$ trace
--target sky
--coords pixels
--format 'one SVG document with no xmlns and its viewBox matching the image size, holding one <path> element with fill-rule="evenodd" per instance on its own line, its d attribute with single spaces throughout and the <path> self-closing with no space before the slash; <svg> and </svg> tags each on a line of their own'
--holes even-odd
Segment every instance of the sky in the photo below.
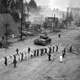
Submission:
<svg viewBox="0 0 80 80">
<path fill-rule="evenodd" d="M 51 9 L 58 8 L 62 10 L 66 10 L 66 7 L 68 7 L 69 0 L 50 0 L 49 5 L 49 6 Z"/>
<path fill-rule="evenodd" d="M 80 7 L 80 0 L 35 0 L 37 4 L 43 6 L 47 6 L 52 9 L 57 8 L 61 9 L 62 10 L 66 10 L 66 9 L 68 6 L 73 7 Z M 31 0 L 26 0 L 28 2 Z"/>
<path fill-rule="evenodd" d="M 80 0 L 70 0 L 69 5 L 72 7 L 79 7 L 80 9 Z"/>
</svg>

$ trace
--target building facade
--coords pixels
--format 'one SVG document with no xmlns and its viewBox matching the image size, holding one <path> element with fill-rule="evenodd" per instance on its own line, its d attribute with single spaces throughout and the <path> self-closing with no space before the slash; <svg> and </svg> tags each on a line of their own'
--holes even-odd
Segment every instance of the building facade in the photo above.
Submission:
<svg viewBox="0 0 80 80">
<path fill-rule="evenodd" d="M 70 7 L 69 9 L 68 7 L 68 12 L 71 12 L 73 16 L 74 20 L 78 20 L 80 17 L 80 8 L 75 7 L 77 8 Z"/>
</svg>

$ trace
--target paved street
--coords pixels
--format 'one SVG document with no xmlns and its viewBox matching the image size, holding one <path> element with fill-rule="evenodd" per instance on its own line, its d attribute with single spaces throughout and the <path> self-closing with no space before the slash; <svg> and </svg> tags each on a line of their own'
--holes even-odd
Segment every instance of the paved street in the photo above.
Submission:
<svg viewBox="0 0 80 80">
<path fill-rule="evenodd" d="M 44 46 L 38 46 L 34 45 L 33 40 L 34 42 L 34 38 L 35 39 L 38 37 L 33 37 L 28 39 L 27 39 L 21 42 L 18 42 L 13 44 L 8 48 L 10 49 L 0 49 L 0 58 L 3 58 L 1 57 L 6 56 L 11 54 L 15 54 L 16 52 L 16 48 L 19 48 L 20 50 L 24 50 L 22 49 L 29 47 L 34 48 L 38 47 L 36 48 L 40 48 Z M 62 38 L 60 39 L 59 40 L 57 35 L 53 33 L 49 34 L 49 36 L 52 40 L 52 41 L 51 45 L 55 44 L 59 42 L 59 43 L 63 42 L 62 43 L 66 43 L 64 42 L 68 40 L 69 40 L 66 44 L 73 41 L 71 37 L 74 36 L 73 37 L 79 34 L 79 31 L 75 30 L 70 30 L 72 31 L 68 30 L 67 31 L 65 30 L 60 34 L 62 34 Z M 73 34 L 74 34 L 75 35 L 73 35 Z M 63 41 L 63 40 L 64 40 L 64 41 Z"/>
<path fill-rule="evenodd" d="M 47 55 L 43 56 L 44 57 L 39 57 L 32 59 L 28 60 L 30 61 L 25 61 L 21 63 L 18 64 L 16 69 L 13 68 L 12 65 L 7 67 L 6 69 L 4 66 L 4 71 L 3 69 L 0 73 L 0 80 L 17 80 L 15 79 L 20 80 L 27 80 L 25 79 L 30 80 L 65 80 L 66 77 L 66 80 L 80 80 L 78 79 L 70 79 L 72 78 L 67 76 L 70 76 L 72 72 L 76 70 L 80 64 L 80 59 L 79 59 L 80 57 L 78 57 L 73 54 L 74 55 L 70 55 L 65 58 L 63 63 L 60 63 L 59 60 L 59 56 L 56 56 L 58 57 L 54 60 L 56 61 L 53 61 L 49 62 L 47 58 Z"/>
<path fill-rule="evenodd" d="M 80 80 L 80 0 L 0 0 L 0 80 Z"/>
<path fill-rule="evenodd" d="M 80 80 L 79 73 L 80 75 L 79 69 L 80 71 L 79 67 L 80 69 L 80 56 L 74 55 L 76 54 L 67 53 L 66 57 L 65 58 L 63 63 L 60 63 L 59 60 L 59 55 L 57 55 L 55 61 L 52 60 L 50 63 L 47 58 L 48 58 L 47 55 L 41 56 L 43 57 L 38 57 L 21 62 L 23 63 L 18 63 L 17 66 L 16 70 L 15 68 L 14 70 L 13 65 L 7 66 L 9 67 L 4 67 L 0 69 L 0 80 Z M 61 33 L 62 35 L 61 39 L 59 40 L 57 36 L 57 35 L 50 34 L 50 36 L 52 39 L 52 44 L 50 45 L 57 44 L 57 42 L 61 43 L 65 46 L 68 46 L 68 44 L 74 44 L 72 45 L 78 44 L 78 41 L 74 39 L 80 34 L 80 29 L 78 30 L 74 29 L 76 30 L 72 30 L 66 31 L 63 33 Z M 24 42 L 15 43 L 13 48 L 12 46 L 9 51 L 8 49 L 6 53 L 6 49 L 4 54 L 4 50 L 3 53 L 0 53 L 0 56 L 8 55 L 9 54 L 14 54 L 11 52 L 15 52 L 14 50 L 17 48 L 21 49 L 25 48 L 25 46 L 26 44 L 26 47 L 29 46 L 36 48 L 36 47 L 39 48 L 41 47 L 33 45 L 33 41 L 36 38 L 30 39 L 24 41 Z"/>
</svg>

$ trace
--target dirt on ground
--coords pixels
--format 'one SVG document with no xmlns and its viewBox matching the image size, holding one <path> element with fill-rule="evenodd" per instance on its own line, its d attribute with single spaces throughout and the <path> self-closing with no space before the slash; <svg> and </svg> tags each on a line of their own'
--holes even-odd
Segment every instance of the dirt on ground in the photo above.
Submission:
<svg viewBox="0 0 80 80">
<path fill-rule="evenodd" d="M 31 58 L 33 59 L 28 59 L 22 62 L 23 63 L 18 63 L 17 66 L 18 67 L 14 69 L 13 66 L 13 64 L 6 66 L 8 67 L 3 66 L 1 67 L 0 65 L 0 80 L 80 80 L 80 55 L 78 50 L 77 52 L 77 48 L 79 50 L 80 47 L 78 46 L 80 46 L 78 40 L 74 39 L 78 36 L 79 36 L 80 32 L 80 28 L 79 30 L 71 30 L 64 33 L 60 33 L 63 35 L 61 35 L 61 39 L 58 39 L 57 35 L 53 36 L 51 33 L 50 37 L 52 38 L 52 44 L 55 44 L 53 43 L 57 44 L 58 42 L 63 44 L 64 46 L 69 47 L 67 46 L 72 45 L 74 49 L 72 53 L 71 54 L 68 50 L 65 57 L 64 59 L 63 57 L 63 62 L 60 62 L 60 54 L 62 53 L 58 53 L 59 54 L 55 56 L 57 57 L 52 57 L 51 59 L 53 60 L 49 61 L 48 62 L 48 57 L 47 55 Z M 26 46 L 24 44 L 32 46 L 33 43 L 31 42 L 35 39 L 31 40 L 25 41 L 24 42 L 20 42 L 18 46 L 18 43 L 13 45 L 17 47 L 20 46 L 21 46 L 20 49 Z M 34 46 L 33 44 L 33 47 L 36 47 L 41 48 L 38 46 Z M 15 49 L 15 47 L 11 49 L 13 51 L 12 49 Z M 9 52 L 8 49 L 7 52 Z M 57 53 L 53 53 L 56 54 L 57 54 Z M 1 56 L 1 52 L 0 54 Z M 76 54 L 77 53 L 79 54 Z"/>
</svg>

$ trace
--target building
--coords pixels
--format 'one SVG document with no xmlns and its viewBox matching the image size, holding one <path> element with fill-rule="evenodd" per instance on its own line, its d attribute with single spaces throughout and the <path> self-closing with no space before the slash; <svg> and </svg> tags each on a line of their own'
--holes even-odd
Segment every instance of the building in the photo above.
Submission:
<svg viewBox="0 0 80 80">
<path fill-rule="evenodd" d="M 68 10 L 68 12 L 71 12 L 73 16 L 74 21 L 75 20 L 78 20 L 80 17 L 80 8 L 76 7 L 77 8 L 71 7 L 69 7 Z"/>
<path fill-rule="evenodd" d="M 46 17 L 45 19 L 45 23 L 47 23 L 47 27 L 53 27 L 57 26 L 58 22 L 58 18 L 54 16 L 55 17 Z"/>
</svg>

